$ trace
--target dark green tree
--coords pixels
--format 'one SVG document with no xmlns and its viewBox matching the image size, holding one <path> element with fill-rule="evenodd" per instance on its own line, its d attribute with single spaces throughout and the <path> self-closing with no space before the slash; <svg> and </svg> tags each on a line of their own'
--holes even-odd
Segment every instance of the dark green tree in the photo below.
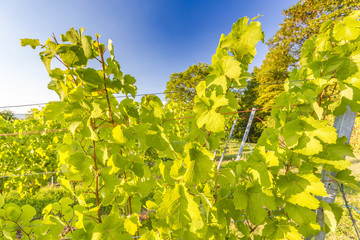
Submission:
<svg viewBox="0 0 360 240">
<path fill-rule="evenodd" d="M 13 112 L 9 110 L 2 110 L 0 113 L 0 114 L 4 119 L 8 121 L 12 121 L 16 119 L 16 117 L 15 117 Z"/>
<path fill-rule="evenodd" d="M 199 63 L 191 66 L 183 72 L 171 74 L 170 79 L 167 83 L 166 88 L 166 93 L 165 97 L 169 106 L 173 103 L 177 104 L 173 104 L 181 107 L 175 110 L 181 111 L 189 109 L 192 109 L 193 105 L 193 99 L 196 94 L 195 88 L 200 81 L 204 80 L 209 73 L 208 64 L 204 63 Z"/>
<path fill-rule="evenodd" d="M 238 99 L 239 106 L 239 110 L 249 110 L 254 107 L 258 107 L 254 102 L 259 96 L 257 91 L 258 83 L 257 79 L 253 76 L 255 76 L 254 71 L 252 74 L 253 78 L 247 82 L 249 83 L 243 92 L 239 93 L 239 101 Z M 259 119 L 263 119 L 266 114 L 261 111 L 257 111 L 254 115 L 258 118 L 254 118 L 252 126 L 249 135 L 249 140 L 253 143 L 258 141 L 256 140 L 260 137 L 261 133 L 265 126 Z M 248 122 L 248 118 L 250 115 L 249 111 L 245 113 L 239 113 L 239 117 L 237 123 L 237 130 L 234 135 L 239 139 L 241 139 Z"/>
</svg>

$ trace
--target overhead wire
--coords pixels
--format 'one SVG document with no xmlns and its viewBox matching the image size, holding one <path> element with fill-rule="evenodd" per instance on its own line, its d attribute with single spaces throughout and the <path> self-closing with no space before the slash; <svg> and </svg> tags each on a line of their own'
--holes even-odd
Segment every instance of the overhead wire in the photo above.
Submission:
<svg viewBox="0 0 360 240">
<path fill-rule="evenodd" d="M 0 136 L 7 136 L 26 135 L 37 134 L 48 133 L 52 133 L 66 131 L 70 131 L 66 128 L 61 128 L 63 129 L 52 129 L 40 131 L 23 132 L 9 133 L 4 133 L 0 134 Z M 248 109 L 250 110 L 244 110 L 229 112 L 223 113 L 221 113 L 219 114 L 226 115 L 251 112 L 254 109 Z M 187 117 L 176 118 L 168 119 L 163 119 L 164 123 L 166 121 L 178 120 L 182 120 L 191 119 L 195 117 L 193 116 L 189 116 Z M 287 106 L 275 106 L 277 107 L 272 107 L 255 109 L 254 110 L 259 111 L 261 111 L 270 109 L 283 108 Z M 113 125 L 103 125 L 99 127 L 102 128 L 113 127 Z M 126 125 L 126 123 L 121 123 L 119 124 L 114 124 L 117 125 Z M 292 105 L 290 106 L 294 106 L 296 105 Z"/>
<path fill-rule="evenodd" d="M 0 106 L 0 109 L 13 108 L 21 107 L 40 106 L 48 104 L 46 103 L 42 102 L 44 103 L 36 103 L 24 104 L 16 105 Z M 291 82 L 310 81 L 314 79 L 304 79 L 302 80 L 293 80 L 278 82 L 269 83 L 249 84 L 246 86 L 252 86 L 269 85 L 273 85 L 286 83 Z M 168 94 L 183 93 L 188 91 L 172 91 L 170 92 L 161 92 L 145 93 L 135 94 L 134 96 L 136 97 L 150 95 L 163 95 Z M 113 96 L 116 98 L 124 98 L 128 97 L 125 95 L 121 95 L 123 96 Z"/>
</svg>

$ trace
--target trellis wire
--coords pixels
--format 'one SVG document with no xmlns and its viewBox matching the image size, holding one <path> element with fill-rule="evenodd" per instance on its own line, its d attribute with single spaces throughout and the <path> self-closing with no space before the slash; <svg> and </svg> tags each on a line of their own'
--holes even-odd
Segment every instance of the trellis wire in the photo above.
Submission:
<svg viewBox="0 0 360 240">
<path fill-rule="evenodd" d="M 12 229 L 25 228 L 29 228 L 41 226 L 41 224 L 33 224 L 35 225 L 19 226 L 4 228 L 5 229 Z M 97 217 L 93 217 L 95 218 L 88 218 L 82 220 L 84 221 L 92 220 L 96 219 L 100 219 Z M 71 237 L 64 237 L 66 238 L 61 238 L 62 240 L 69 239 L 74 239 Z M 69 220 L 68 222 L 70 223 L 71 222 L 77 222 L 80 220 Z M 133 236 L 132 238 L 134 239 L 142 237 L 140 236 Z M 99 217 L 101 218 L 105 218 L 107 216 L 101 216 L 103 217 Z"/>
<path fill-rule="evenodd" d="M 50 133 L 66 131 L 70 131 L 69 130 L 64 128 L 62 129 L 52 129 L 40 131 L 23 132 L 11 133 L 4 133 L 0 134 L 0 136 L 9 136 L 24 135 L 33 134 Z M 221 113 L 223 115 L 227 115 L 240 113 L 244 113 L 253 111 L 253 109 L 257 111 L 261 111 L 266 110 L 279 108 L 283 108 L 286 106 L 275 106 L 277 107 L 260 108 L 258 109 L 254 108 L 250 110 L 245 110 L 235 111 L 231 112 Z M 194 116 L 190 116 L 188 117 L 177 118 L 171 119 L 164 119 L 163 121 L 181 120 L 190 119 L 194 118 Z M 103 128 L 105 128 L 109 126 L 105 125 L 104 125 L 100 127 Z M 119 124 L 114 124 L 117 125 L 127 125 L 123 123 Z M 113 125 L 108 125 L 110 126 L 108 127 L 113 127 Z M 296 105 L 291 105 L 294 106 L 298 106 Z"/>
<path fill-rule="evenodd" d="M 35 173 L 22 174 L 14 175 L 10 175 L 0 176 L 0 178 L 5 178 L 20 177 L 26 176 L 39 175 L 57 174 L 58 173 L 71 172 L 69 171 L 55 171 L 51 172 L 47 172 Z"/>
<path fill-rule="evenodd" d="M 340 184 L 340 191 L 342 194 L 343 199 L 345 203 L 345 207 L 348 209 L 349 215 L 353 224 L 356 234 L 358 239 L 360 240 L 360 236 L 359 229 L 354 218 L 352 214 L 351 209 L 349 205 L 343 188 L 343 184 Z"/>
<path fill-rule="evenodd" d="M 286 83 L 291 82 L 310 81 L 315 80 L 313 79 L 304 79 L 302 80 L 291 80 L 279 82 L 265 83 L 253 84 L 249 84 L 246 86 L 252 86 L 269 85 L 273 85 Z M 153 95 L 159 95 L 170 94 L 186 92 L 188 91 L 172 91 L 170 92 L 163 92 L 145 93 L 137 94 L 133 95 L 136 97 L 140 96 Z M 2 108 L 13 108 L 20 107 L 39 106 L 48 104 L 46 103 L 34 103 L 32 104 L 27 104 L 4 106 L 0 106 L 0 110 Z M 116 98 L 125 98 L 128 96 L 113 96 Z M 106 99 L 105 97 L 104 99 Z"/>
</svg>

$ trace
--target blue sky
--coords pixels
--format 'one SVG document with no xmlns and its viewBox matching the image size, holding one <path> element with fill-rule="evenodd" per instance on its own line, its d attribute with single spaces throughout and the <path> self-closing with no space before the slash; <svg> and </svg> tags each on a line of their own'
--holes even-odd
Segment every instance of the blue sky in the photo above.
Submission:
<svg viewBox="0 0 360 240">
<path fill-rule="evenodd" d="M 221 1 L 209 0 L 114 0 L 108 1 L 78 0 L 47 1 L 33 0 L 1 0 L 0 5 L 0 46 L 1 50 L 0 65 L 0 106 L 24 104 L 53 101 L 58 99 L 56 94 L 47 88 L 49 78 L 36 50 L 20 47 L 20 38 L 38 38 L 43 44 L 52 33 L 58 36 L 66 31 L 71 27 L 77 28 L 84 27 L 86 35 L 93 35 L 99 33 L 103 42 L 107 42 L 108 37 L 112 39 L 115 47 L 115 55 L 121 66 L 123 72 L 133 75 L 137 80 L 138 93 L 163 92 L 171 73 L 184 71 L 188 66 L 201 62 L 209 63 L 218 43 L 221 33 L 228 34 L 233 23 L 243 16 L 254 17 L 259 14 L 264 16 L 258 19 L 261 23 L 267 40 L 278 30 L 283 18 L 282 11 L 298 1 L 292 0 L 277 0 L 273 1 L 261 0 L 246 1 L 242 0 L 225 0 Z M 267 51 L 266 45 L 259 43 L 257 47 L 258 54 L 251 66 L 260 66 Z M 30 108 L 11 108 L 15 113 L 26 113 Z"/>
</svg>

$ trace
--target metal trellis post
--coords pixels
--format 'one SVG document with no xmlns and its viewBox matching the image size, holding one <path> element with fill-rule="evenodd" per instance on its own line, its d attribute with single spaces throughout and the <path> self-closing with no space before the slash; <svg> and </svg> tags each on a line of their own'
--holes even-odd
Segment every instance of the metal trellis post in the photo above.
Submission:
<svg viewBox="0 0 360 240">
<path fill-rule="evenodd" d="M 243 140 L 242 138 L 242 143 L 241 143 L 239 151 L 237 155 L 236 161 L 240 160 L 242 155 L 243 150 L 246 143 L 246 138 L 247 140 L 248 136 L 252 123 L 254 116 L 255 116 L 256 108 L 252 108 L 252 109 L 248 122 L 246 129 L 244 133 Z"/>
<path fill-rule="evenodd" d="M 229 142 L 232 136 L 233 132 L 234 131 L 237 120 L 237 118 L 235 119 L 230 132 L 228 139 L 226 143 L 226 145 L 224 149 L 223 153 L 220 159 L 217 169 L 219 171 L 221 164 L 225 155 L 226 151 L 228 147 Z M 215 153 L 216 155 L 216 152 Z"/>
<path fill-rule="evenodd" d="M 334 126 L 337 130 L 338 137 L 346 136 L 348 140 L 346 143 L 347 145 L 349 143 L 354 124 L 357 113 L 352 111 L 348 105 L 347 107 L 347 111 L 342 115 L 336 117 L 335 119 Z M 339 183 L 333 180 L 330 176 L 335 177 L 337 173 L 335 172 L 330 172 L 322 169 L 322 181 L 327 191 L 328 195 L 323 197 L 317 197 L 318 199 L 326 202 L 330 204 L 334 203 L 336 196 L 338 188 Z M 324 225 L 324 212 L 321 208 L 317 212 L 317 221 L 322 228 Z M 324 240 L 326 235 L 325 231 L 321 231 L 318 235 L 307 238 L 307 239 Z"/>
</svg>

